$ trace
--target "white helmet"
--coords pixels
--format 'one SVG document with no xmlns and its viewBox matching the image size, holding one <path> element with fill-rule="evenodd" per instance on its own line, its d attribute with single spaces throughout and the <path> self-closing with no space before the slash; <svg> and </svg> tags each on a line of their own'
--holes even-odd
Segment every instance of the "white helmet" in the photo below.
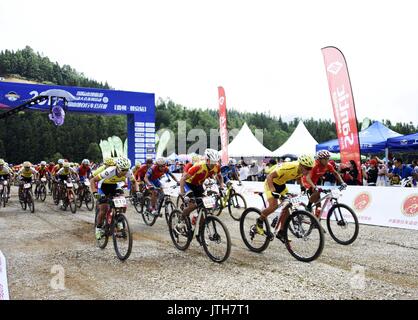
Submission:
<svg viewBox="0 0 418 320">
<path fill-rule="evenodd" d="M 129 170 L 131 166 L 131 162 L 128 158 L 122 157 L 118 157 L 116 161 L 116 167 L 120 170 Z"/>
<path fill-rule="evenodd" d="M 212 162 L 218 162 L 220 160 L 220 156 L 218 151 L 213 149 L 206 149 L 204 153 L 205 159 L 209 159 Z"/>
<path fill-rule="evenodd" d="M 82 164 L 89 165 L 90 165 L 90 161 L 87 159 L 83 159 L 82 162 Z"/>
<path fill-rule="evenodd" d="M 156 164 L 161 166 L 166 164 L 166 162 L 165 158 L 161 157 L 156 160 Z"/>
<path fill-rule="evenodd" d="M 46 161 L 41 161 L 40 165 L 42 166 L 46 166 Z"/>
<path fill-rule="evenodd" d="M 235 159 L 231 158 L 229 160 L 229 165 L 236 165 L 237 161 Z"/>
<path fill-rule="evenodd" d="M 56 162 L 59 164 L 63 164 L 64 162 L 64 160 L 62 159 L 60 159 Z"/>
</svg>

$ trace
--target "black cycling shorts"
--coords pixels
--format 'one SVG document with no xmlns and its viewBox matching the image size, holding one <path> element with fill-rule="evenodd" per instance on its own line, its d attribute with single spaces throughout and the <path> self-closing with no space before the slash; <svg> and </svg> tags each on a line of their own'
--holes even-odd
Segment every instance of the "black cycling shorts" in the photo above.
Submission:
<svg viewBox="0 0 418 320">
<path fill-rule="evenodd" d="M 204 189 L 202 185 L 196 185 L 188 183 L 185 184 L 190 188 L 190 189 L 193 193 L 193 196 L 196 197 L 202 197 L 204 193 Z"/>
</svg>

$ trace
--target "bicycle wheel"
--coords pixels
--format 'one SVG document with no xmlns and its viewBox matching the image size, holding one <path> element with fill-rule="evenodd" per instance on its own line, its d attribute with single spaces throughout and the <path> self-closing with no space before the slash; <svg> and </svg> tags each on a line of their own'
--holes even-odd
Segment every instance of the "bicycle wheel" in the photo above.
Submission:
<svg viewBox="0 0 418 320">
<path fill-rule="evenodd" d="M 230 197 L 229 201 L 228 202 L 228 210 L 230 215 L 234 220 L 239 221 L 243 212 L 247 209 L 247 204 L 245 199 L 241 194 L 237 193 L 233 193 Z"/>
<path fill-rule="evenodd" d="M 98 240 L 96 239 L 97 246 L 101 249 L 105 249 L 108 243 L 108 239 L 109 237 L 107 233 L 105 233 L 100 240 Z M 95 214 L 95 228 L 97 227 L 98 219 L 98 215 L 99 211 L 97 207 Z M 104 219 L 104 223 L 106 224 L 106 219 Z"/>
<path fill-rule="evenodd" d="M 113 239 L 114 248 L 118 258 L 122 261 L 124 261 L 130 256 L 132 249 L 132 245 L 133 241 L 132 236 L 127 219 L 123 214 L 118 214 L 114 220 L 113 231 L 112 235 Z"/>
<path fill-rule="evenodd" d="M 81 207 L 84 201 L 84 193 L 83 191 L 79 191 L 78 195 L 76 199 L 76 204 L 78 208 L 82 208 Z"/>
<path fill-rule="evenodd" d="M 263 227 L 264 231 L 264 235 L 260 235 L 255 231 L 256 219 L 260 216 L 261 212 L 260 210 L 256 208 L 250 207 L 244 211 L 240 219 L 240 231 L 242 239 L 244 243 L 251 251 L 255 252 L 260 253 L 266 250 L 271 240 L 265 235 L 270 233 L 270 227 L 268 223 L 268 220 L 264 221 L 264 225 Z"/>
<path fill-rule="evenodd" d="M 201 241 L 203 247 L 205 252 L 212 261 L 219 263 L 221 263 L 227 260 L 230 254 L 231 248 L 231 241 L 228 229 L 227 228 L 218 217 L 211 215 L 206 215 L 205 221 L 200 227 L 199 234 Z M 205 210 L 204 208 L 201 210 Z"/>
<path fill-rule="evenodd" d="M 172 211 L 176 209 L 176 208 L 173 202 L 171 201 L 167 201 L 165 204 L 164 210 L 165 212 L 165 216 L 167 224 L 169 223 L 169 218 Z"/>
<path fill-rule="evenodd" d="M 170 236 L 175 247 L 180 250 L 185 251 L 190 245 L 192 239 L 192 235 L 190 219 L 187 217 L 183 218 L 181 211 L 176 209 L 171 212 L 168 224 Z"/>
<path fill-rule="evenodd" d="M 68 201 L 69 206 L 72 213 L 75 214 L 77 209 L 76 199 L 75 196 L 74 192 L 70 192 L 68 198 L 69 198 Z"/>
<path fill-rule="evenodd" d="M 209 191 L 208 190 L 207 195 L 213 197 L 215 201 L 215 206 L 211 211 L 210 213 L 216 216 L 219 216 L 222 212 L 224 208 L 222 204 L 222 200 L 219 194 L 219 193 L 213 191 Z"/>
<path fill-rule="evenodd" d="M 156 221 L 157 217 L 157 215 L 153 215 L 151 212 L 150 205 L 151 207 L 151 199 L 148 197 L 146 197 L 143 202 L 142 207 L 141 213 L 145 224 L 149 226 L 153 226 Z"/>
<path fill-rule="evenodd" d="M 53 189 L 53 201 L 55 205 L 58 205 L 59 201 L 59 195 L 60 193 L 57 187 L 55 186 Z"/>
<path fill-rule="evenodd" d="M 84 195 L 84 199 L 86 207 L 89 211 L 92 211 L 94 209 L 94 205 L 95 199 L 93 195 L 90 191 L 86 191 Z"/>
<path fill-rule="evenodd" d="M 342 245 L 348 245 L 354 242 L 358 236 L 359 230 L 359 226 L 358 219 L 354 211 L 347 205 L 338 203 L 333 205 L 330 209 L 327 216 L 327 227 L 330 234 L 333 239 L 338 243 Z"/>
<path fill-rule="evenodd" d="M 5 193 L 8 193 L 3 189 L 0 193 L 0 206 L 1 206 L 5 207 L 6 205 L 6 198 L 4 197 Z"/>
<path fill-rule="evenodd" d="M 31 192 L 28 192 L 27 194 L 26 201 L 29 209 L 31 213 L 34 213 L 35 210 L 35 206 L 33 196 Z"/>
<path fill-rule="evenodd" d="M 142 199 L 142 195 L 140 198 L 136 197 L 135 198 L 131 198 L 131 201 L 137 213 L 141 214 L 143 209 L 142 204 L 141 206 Z"/>
<path fill-rule="evenodd" d="M 285 233 L 285 245 L 290 254 L 299 261 L 310 262 L 316 259 L 321 255 L 324 245 L 324 235 L 323 230 L 315 216 L 306 211 L 298 210 L 292 213 L 286 220 L 284 227 Z"/>
<path fill-rule="evenodd" d="M 26 192 L 24 191 L 22 191 L 23 195 L 22 193 L 22 198 L 20 199 L 20 203 L 23 210 L 26 210 L 27 206 L 26 197 Z"/>
<path fill-rule="evenodd" d="M 38 200 L 39 200 L 40 195 L 39 190 L 39 185 L 36 185 L 34 192 L 35 196 L 35 199 Z"/>
<path fill-rule="evenodd" d="M 46 199 L 47 191 L 45 185 L 41 185 L 40 189 L 39 193 L 40 191 L 40 199 L 43 203 Z"/>
</svg>

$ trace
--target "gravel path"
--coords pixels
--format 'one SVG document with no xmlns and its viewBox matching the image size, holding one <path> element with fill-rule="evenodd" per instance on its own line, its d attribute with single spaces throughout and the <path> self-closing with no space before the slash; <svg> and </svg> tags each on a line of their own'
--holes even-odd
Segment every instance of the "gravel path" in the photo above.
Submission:
<svg viewBox="0 0 418 320">
<path fill-rule="evenodd" d="M 159 219 L 153 227 L 146 226 L 139 215 L 132 209 L 128 209 L 128 219 L 133 230 L 134 244 L 130 258 L 124 264 L 116 258 L 112 243 L 103 251 L 95 247 L 93 227 L 93 214 L 84 208 L 73 215 L 68 211 L 59 210 L 48 195 L 46 203 L 36 202 L 36 213 L 23 212 L 16 200 L 16 189 L 7 208 L 0 208 L 0 247 L 7 259 L 10 299 L 235 299 L 418 299 L 418 233 L 412 230 L 394 229 L 361 225 L 359 237 L 352 246 L 339 246 L 327 234 L 324 251 L 319 259 L 309 264 L 296 261 L 279 241 L 274 241 L 264 253 L 256 254 L 249 251 L 241 240 L 238 222 L 233 221 L 225 211 L 220 217 L 229 228 L 233 244 L 230 258 L 221 265 L 211 262 L 195 240 L 186 252 L 178 251 L 171 242 L 165 219 Z M 55 265 L 63 266 L 65 274 L 65 290 L 52 289 L 51 281 L 55 276 L 50 269 Z"/>
</svg>

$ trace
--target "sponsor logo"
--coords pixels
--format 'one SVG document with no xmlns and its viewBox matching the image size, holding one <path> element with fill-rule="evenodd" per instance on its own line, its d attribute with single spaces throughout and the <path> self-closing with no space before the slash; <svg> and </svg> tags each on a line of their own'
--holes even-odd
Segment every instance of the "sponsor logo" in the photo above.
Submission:
<svg viewBox="0 0 418 320">
<path fill-rule="evenodd" d="M 224 97 L 220 97 L 219 100 L 219 105 L 222 106 L 224 105 L 225 99 Z"/>
<path fill-rule="evenodd" d="M 401 210 L 404 215 L 408 217 L 413 217 L 418 215 L 418 194 L 413 194 L 411 195 L 410 195 L 403 201 Z"/>
<path fill-rule="evenodd" d="M 15 92 L 12 91 L 8 93 L 5 96 L 8 100 L 13 102 L 14 101 L 18 100 L 21 97 Z"/>
<path fill-rule="evenodd" d="M 355 198 L 353 204 L 354 208 L 358 211 L 362 211 L 364 210 L 370 205 L 371 201 L 371 195 L 367 192 L 362 192 Z"/>
<path fill-rule="evenodd" d="M 343 66 L 342 62 L 336 61 L 328 65 L 327 70 L 329 72 L 334 75 L 337 75 Z"/>
</svg>

